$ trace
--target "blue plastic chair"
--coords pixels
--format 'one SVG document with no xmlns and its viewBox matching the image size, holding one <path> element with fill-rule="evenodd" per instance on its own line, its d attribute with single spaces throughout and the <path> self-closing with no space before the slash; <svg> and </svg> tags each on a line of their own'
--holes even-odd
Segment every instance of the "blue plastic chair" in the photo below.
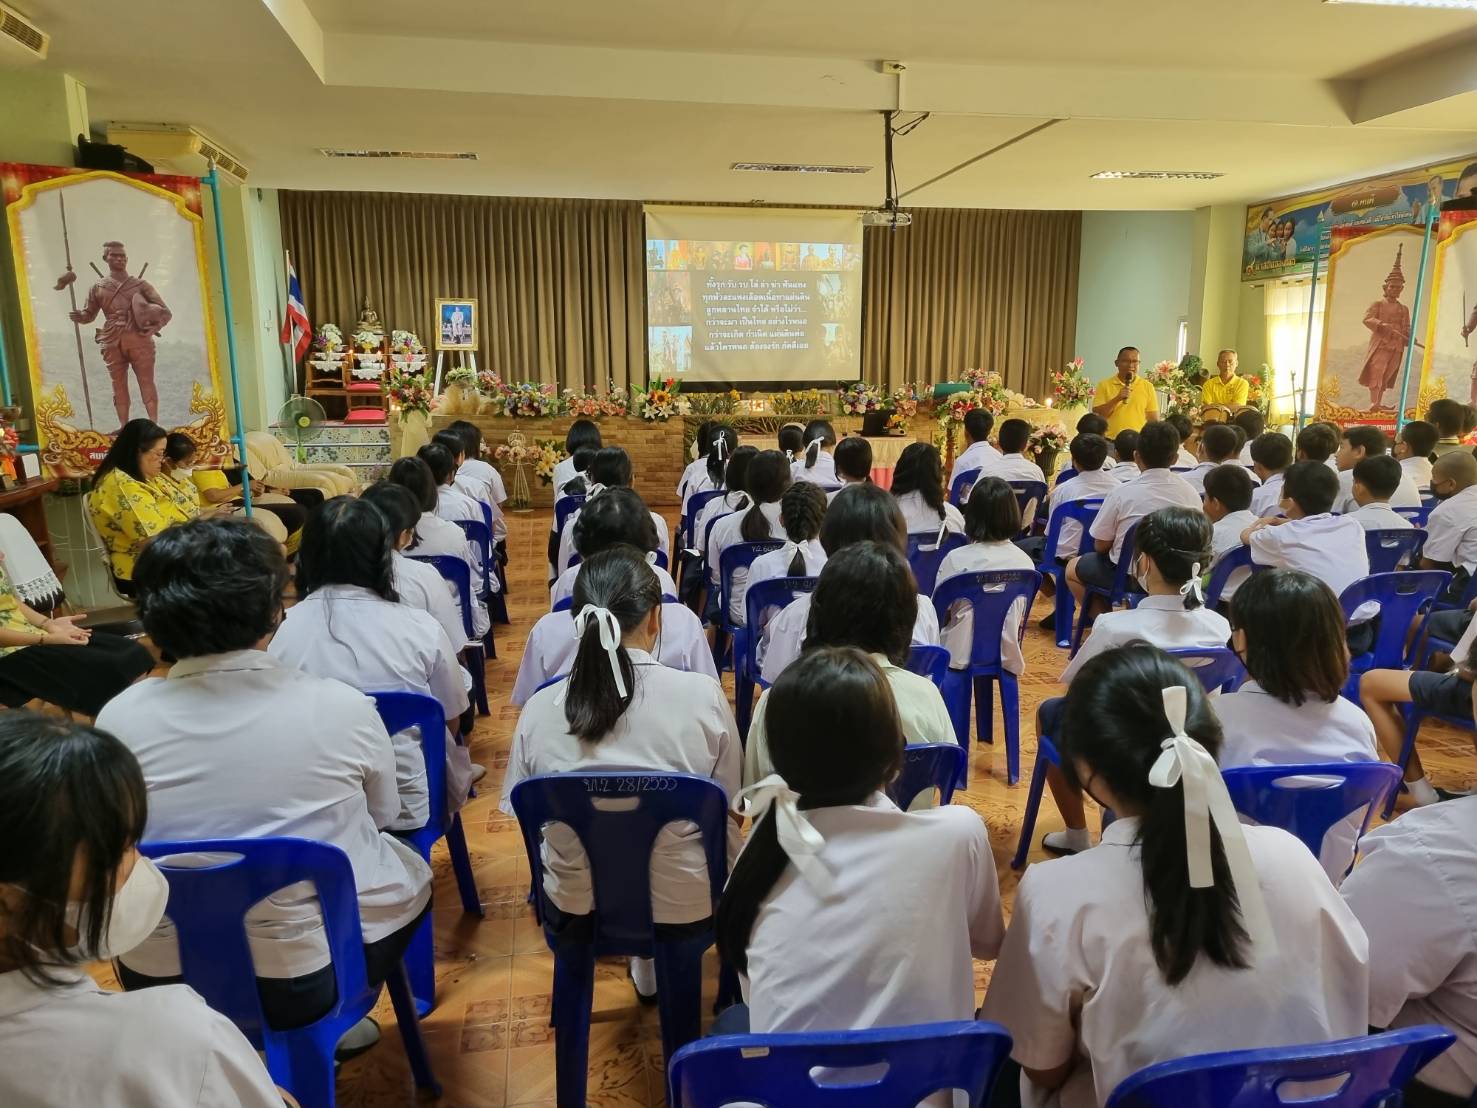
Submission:
<svg viewBox="0 0 1477 1108">
<path fill-rule="evenodd" d="M 1279 827 L 1295 835 L 1319 858 L 1327 831 L 1362 808 L 1366 811 L 1355 842 L 1366 833 L 1376 811 L 1398 792 L 1401 768 L 1385 762 L 1361 762 L 1238 767 L 1224 770 L 1222 775 L 1237 811 L 1261 824 Z"/>
<path fill-rule="evenodd" d="M 1072 643 L 1071 654 L 1075 655 L 1091 622 L 1088 617 L 1094 597 L 1102 597 L 1106 602 L 1107 610 L 1113 610 L 1119 603 L 1126 603 L 1131 607 L 1136 607 L 1143 594 L 1137 592 L 1131 586 L 1130 572 L 1135 558 L 1135 542 L 1138 523 L 1136 522 L 1127 530 L 1121 547 L 1112 586 L 1107 590 L 1087 585 Z"/>
<path fill-rule="evenodd" d="M 1281 1108 L 1293 1105 L 1315 1108 L 1376 1108 L 1380 1105 L 1401 1103 L 1400 1092 L 1418 1072 L 1456 1040 L 1447 1029 L 1429 1024 L 1326 1043 L 1207 1054 L 1165 1062 L 1144 1069 L 1121 1082 L 1106 1101 L 1106 1108 Z M 1284 1100 L 1279 1086 L 1292 1082 L 1301 1087 L 1314 1082 L 1329 1082 L 1345 1078 L 1337 1089 L 1320 1094 L 1299 1089 Z"/>
<path fill-rule="evenodd" d="M 1048 490 L 1046 483 L 1034 481 L 1011 481 L 1007 482 L 1015 492 L 1021 517 L 1021 527 L 1020 536 L 1024 537 L 1030 534 L 1039 511 L 1046 502 Z"/>
<path fill-rule="evenodd" d="M 673 821 L 692 821 L 700 831 L 715 912 L 726 878 L 727 797 L 716 781 L 688 774 L 574 772 L 531 777 L 516 784 L 510 798 L 523 835 L 535 889 L 534 906 L 555 959 L 551 1019 L 555 1029 L 558 1103 L 574 1105 L 586 1103 L 588 1050 L 595 958 L 618 955 L 654 957 L 658 986 L 663 1053 L 669 1062 L 680 1047 L 700 1036 L 702 955 L 714 941 L 712 930 L 681 939 L 658 939 L 651 916 L 650 863 L 653 845 L 662 828 Z M 594 904 L 592 942 L 559 942 L 544 920 L 542 829 L 547 823 L 563 823 L 579 840 L 587 856 Z"/>
<path fill-rule="evenodd" d="M 587 498 L 585 493 L 561 495 L 555 503 L 555 532 L 561 536 L 570 516 L 582 506 Z"/>
<path fill-rule="evenodd" d="M 898 808 L 907 810 L 919 793 L 936 788 L 939 793 L 938 804 L 943 805 L 949 804 L 958 782 L 966 770 L 967 755 L 963 748 L 945 743 L 910 743 L 905 748 L 903 766 L 897 778 L 886 787 L 887 794 Z"/>
<path fill-rule="evenodd" d="M 1053 578 L 1055 582 L 1054 635 L 1058 648 L 1070 648 L 1075 602 L 1066 580 L 1066 566 L 1058 562 L 1058 558 L 1080 556 L 1092 550 L 1094 541 L 1089 531 L 1102 504 L 1102 498 L 1087 498 L 1060 504 L 1050 515 L 1043 547 L 1037 565 L 1038 571 Z M 1081 527 L 1077 550 L 1064 553 L 1059 550 L 1062 530 L 1068 520 L 1076 521 Z"/>
<path fill-rule="evenodd" d="M 962 507 L 967 502 L 969 493 L 982 474 L 982 470 L 978 468 L 961 472 L 953 481 L 950 489 L 949 502 L 957 507 Z"/>
<path fill-rule="evenodd" d="M 1371 669 L 1406 669 L 1414 663 L 1415 646 L 1406 647 L 1410 628 L 1418 619 L 1421 624 L 1411 642 L 1417 645 L 1424 636 L 1425 622 L 1437 599 L 1449 584 L 1452 575 L 1448 571 L 1422 570 L 1373 574 L 1356 581 L 1345 589 L 1339 599 L 1347 620 L 1364 603 L 1373 601 L 1380 605 L 1379 625 L 1375 643 L 1370 651 L 1350 660 L 1350 673 L 1343 695 L 1355 704 L 1360 704 L 1358 689 L 1360 676 Z"/>
<path fill-rule="evenodd" d="M 483 640 L 475 638 L 473 615 L 473 602 L 470 569 L 462 558 L 451 555 L 426 555 L 408 554 L 411 558 L 432 565 L 444 579 L 455 587 L 460 605 L 466 639 L 461 651 L 465 658 L 473 680 L 473 699 L 479 715 L 490 716 L 490 706 L 487 698 L 485 669 L 487 657 L 497 657 L 491 629 Z"/>
<path fill-rule="evenodd" d="M 1215 691 L 1231 691 L 1245 679 L 1245 671 L 1238 657 L 1226 647 L 1208 648 L 1180 648 L 1166 652 L 1182 661 L 1198 679 L 1207 693 Z M 1012 869 L 1019 870 L 1025 865 L 1033 837 L 1045 785 L 1048 765 L 1061 765 L 1060 754 L 1051 735 L 1038 735 L 1038 747 L 1023 815 L 1021 831 L 1016 852 L 1010 863 Z"/>
<path fill-rule="evenodd" d="M 1411 521 L 1414 526 L 1420 528 L 1425 528 L 1428 524 L 1430 513 L 1435 505 L 1424 503 L 1419 507 L 1393 507 L 1392 510 L 1396 513 Z"/>
<path fill-rule="evenodd" d="M 1012 1047 L 1011 1036 L 1001 1025 L 980 1021 L 958 1021 L 853 1031 L 717 1036 L 685 1046 L 671 1061 L 668 1103 L 673 1108 L 718 1108 L 739 1102 L 773 1108 L 894 1108 L 917 1104 L 936 1091 L 960 1088 L 968 1094 L 970 1108 L 982 1107 Z"/>
<path fill-rule="evenodd" d="M 482 577 L 479 595 L 484 596 L 490 595 L 492 591 L 491 582 L 492 576 L 491 567 L 496 559 L 489 526 L 481 521 L 463 520 L 455 520 L 454 522 L 464 533 L 469 541 L 473 543 L 479 551 L 482 562 Z"/>
<path fill-rule="evenodd" d="M 785 607 L 800 595 L 814 591 L 819 579 L 809 576 L 774 578 L 762 581 L 746 590 L 744 603 L 746 616 L 745 624 L 734 629 L 735 717 L 741 738 L 746 740 L 752 716 L 755 685 L 764 687 L 768 684 L 760 675 L 757 648 L 767 621 L 764 617 L 766 611 Z"/>
<path fill-rule="evenodd" d="M 907 537 L 907 559 L 914 575 L 918 594 L 925 596 L 931 595 L 935 585 L 939 566 L 948 553 L 965 545 L 968 540 L 962 533 L 946 531 L 940 541 L 938 528 L 925 532 L 910 532 Z"/>
<path fill-rule="evenodd" d="M 423 828 L 394 834 L 414 848 L 429 864 L 434 844 L 444 837 L 464 912 L 480 918 L 484 915 L 459 812 L 447 813 L 446 762 L 446 729 L 444 709 L 436 699 L 426 694 L 400 691 L 368 691 L 388 732 L 393 735 L 414 727 L 418 733 L 425 766 L 429 816 Z M 432 919 L 429 913 L 406 952 L 405 961 L 418 1013 L 423 1016 L 435 1007 L 435 974 Z"/>
<path fill-rule="evenodd" d="M 732 639 L 739 627 L 730 619 L 734 572 L 740 568 L 747 569 L 755 559 L 765 553 L 782 548 L 785 544 L 783 540 L 771 539 L 752 542 L 741 542 L 731 545 L 720 554 L 719 578 L 720 584 L 720 606 L 718 628 L 714 638 L 714 657 L 715 667 L 720 674 L 725 667 L 728 641 Z M 735 639 L 733 657 L 736 671 L 739 657 L 738 645 Z"/>
<path fill-rule="evenodd" d="M 692 546 L 696 522 L 704 507 L 713 500 L 725 495 L 726 489 L 710 489 L 694 493 L 689 497 L 686 509 L 683 511 L 679 526 L 679 546 Z"/>
<path fill-rule="evenodd" d="M 1058 487 L 1079 475 L 1079 471 L 1073 466 L 1067 466 L 1058 471 L 1053 482 L 1053 488 Z"/>
<path fill-rule="evenodd" d="M 932 645 L 911 645 L 905 669 L 915 674 L 926 677 L 941 689 L 947 677 L 950 658 L 948 650 L 942 646 Z"/>
<path fill-rule="evenodd" d="M 1400 756 L 1395 764 L 1403 777 L 1397 788 L 1391 792 L 1382 814 L 1385 819 L 1391 818 L 1396 800 L 1400 792 L 1404 790 L 1403 776 L 1414 750 L 1420 728 L 1425 720 L 1434 719 L 1460 730 L 1471 732 L 1477 729 L 1472 719 L 1422 710 L 1413 703 L 1402 705 L 1405 711 L 1406 725 Z M 1445 644 L 1449 653 L 1451 644 Z"/>
<path fill-rule="evenodd" d="M 1002 665 L 1001 637 L 1004 623 L 1016 601 L 1024 601 L 1017 635 L 1023 639 L 1033 601 L 1041 583 L 1041 574 L 1033 570 L 977 571 L 953 576 L 938 584 L 932 598 L 940 626 L 947 624 L 952 605 L 967 603 L 974 614 L 969 664 L 964 669 L 949 669 L 942 691 L 961 749 L 969 750 L 971 692 L 975 701 L 977 731 L 981 742 L 993 743 L 993 681 L 999 682 L 1005 737 L 1008 784 L 1019 781 L 1019 694 L 1017 678 Z"/>
<path fill-rule="evenodd" d="M 1254 564 L 1249 546 L 1240 546 L 1227 551 L 1213 562 L 1208 581 L 1204 591 L 1204 603 L 1208 609 L 1217 610 L 1223 602 L 1223 594 L 1231 578 L 1237 570 L 1247 569 L 1254 574 L 1268 568 Z"/>
<path fill-rule="evenodd" d="M 214 1008 L 235 1023 L 255 1049 L 264 1052 L 273 1081 L 291 1092 L 304 1108 L 331 1108 L 335 1103 L 334 1048 L 345 1033 L 373 1010 L 381 990 L 368 984 L 355 880 L 347 855 L 338 847 L 310 840 L 283 837 L 140 843 L 139 852 L 154 860 L 169 882 L 168 916 L 177 927 L 182 978 Z M 310 1025 L 289 1031 L 271 1029 L 263 1016 L 245 925 L 246 912 L 268 895 L 304 880 L 313 884 L 319 901 L 337 994 L 331 1011 Z M 402 963 L 388 976 L 387 984 L 417 1089 L 440 1093 L 422 1040 L 410 986 Z M 166 860 L 175 855 L 223 854 L 227 857 L 207 865 L 174 864 Z"/>
<path fill-rule="evenodd" d="M 1424 543 L 1427 535 L 1426 531 L 1418 527 L 1404 529 L 1382 529 L 1366 530 L 1365 537 L 1371 573 L 1394 573 L 1410 555 Z"/>
<path fill-rule="evenodd" d="M 499 583 L 498 591 L 489 593 L 488 598 L 489 614 L 493 622 L 508 625 L 510 621 L 507 610 L 506 600 L 508 585 L 506 574 L 500 561 L 494 556 L 486 563 Z M 495 544 L 490 540 L 493 533 L 494 516 L 492 507 L 484 501 L 476 500 L 488 530 L 490 550 L 495 550 Z"/>
</svg>

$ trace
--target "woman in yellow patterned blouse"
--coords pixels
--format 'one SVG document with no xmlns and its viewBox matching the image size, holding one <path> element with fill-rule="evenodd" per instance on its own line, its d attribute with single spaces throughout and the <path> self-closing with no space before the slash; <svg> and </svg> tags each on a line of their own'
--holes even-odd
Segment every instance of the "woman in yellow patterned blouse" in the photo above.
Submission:
<svg viewBox="0 0 1477 1108">
<path fill-rule="evenodd" d="M 78 616 L 49 618 L 19 600 L 0 558 L 0 703 L 15 708 L 34 698 L 92 717 L 97 714 L 105 703 L 153 667 L 153 657 L 147 649 L 130 639 L 77 627 Z"/>
<path fill-rule="evenodd" d="M 94 473 L 94 487 L 87 499 L 88 513 L 106 548 L 109 566 L 119 592 L 131 596 L 133 567 L 137 556 L 150 538 L 169 527 L 188 521 L 198 515 L 198 502 L 189 506 L 181 488 L 173 482 L 160 481 L 167 431 L 148 419 L 134 419 L 124 426 Z"/>
<path fill-rule="evenodd" d="M 241 514 L 243 510 L 240 488 L 232 486 L 224 469 L 195 468 L 198 450 L 193 440 L 183 432 L 170 432 L 167 437 L 160 479 L 179 487 L 182 502 L 195 507 L 200 514 Z M 253 479 L 252 484 L 253 513 L 249 518 L 284 546 L 289 556 L 296 553 L 307 511 L 287 497 Z"/>
</svg>

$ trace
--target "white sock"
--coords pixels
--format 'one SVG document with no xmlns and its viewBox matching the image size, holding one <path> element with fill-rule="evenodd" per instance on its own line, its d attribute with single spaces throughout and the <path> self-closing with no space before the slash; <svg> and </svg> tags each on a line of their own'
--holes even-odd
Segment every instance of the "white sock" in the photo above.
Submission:
<svg viewBox="0 0 1477 1108">
<path fill-rule="evenodd" d="M 1431 805 L 1439 802 L 1439 796 L 1426 778 L 1423 776 L 1414 780 L 1405 782 L 1407 788 L 1415 804 L 1419 806 Z"/>
<path fill-rule="evenodd" d="M 637 990 L 644 996 L 650 996 L 658 992 L 658 986 L 653 958 L 630 957 L 630 964 L 631 974 Z"/>
<path fill-rule="evenodd" d="M 1044 838 L 1044 842 L 1049 846 L 1076 851 L 1083 851 L 1088 849 L 1092 846 L 1087 828 L 1067 828 L 1062 831 L 1049 833 Z"/>
</svg>

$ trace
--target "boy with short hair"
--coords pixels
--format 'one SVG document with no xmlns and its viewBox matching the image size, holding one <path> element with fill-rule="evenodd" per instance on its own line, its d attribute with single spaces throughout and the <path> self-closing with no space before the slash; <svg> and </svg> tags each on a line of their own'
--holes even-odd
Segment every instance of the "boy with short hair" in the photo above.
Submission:
<svg viewBox="0 0 1477 1108">
<path fill-rule="evenodd" d="M 1165 417 L 1165 421 L 1171 423 L 1179 434 L 1181 439 L 1181 443 L 1175 467 L 1187 469 L 1194 467 L 1197 461 L 1196 456 L 1187 448 L 1194 443 L 1195 436 L 1193 425 L 1188 417 L 1179 412 Z"/>
<path fill-rule="evenodd" d="M 1116 462 L 1112 472 L 1118 481 L 1125 482 L 1136 479 L 1141 472 L 1136 461 L 1140 432 L 1130 429 L 1125 429 L 1117 434 L 1113 439 Z"/>
<path fill-rule="evenodd" d="M 1398 489 L 1405 474 L 1396 460 L 1388 455 L 1378 454 L 1360 460 L 1351 470 L 1353 510 L 1345 512 L 1367 530 L 1399 530 L 1413 528 L 1411 521 L 1393 510 L 1391 498 Z"/>
<path fill-rule="evenodd" d="M 1426 421 L 1436 428 L 1438 439 L 1432 449 L 1433 461 L 1446 454 L 1462 450 L 1461 435 L 1466 414 L 1463 405 L 1451 398 L 1442 398 L 1432 402 L 1426 413 Z"/>
<path fill-rule="evenodd" d="M 1110 450 L 1107 439 L 1097 434 L 1078 434 L 1069 445 L 1073 467 L 1077 469 L 1077 476 L 1057 485 L 1051 494 L 1048 503 L 1048 528 L 1051 513 L 1065 503 L 1104 497 L 1119 484 L 1112 470 L 1102 468 Z M 1080 544 L 1081 527 L 1075 520 L 1064 521 L 1057 548 L 1063 560 L 1075 554 Z"/>
<path fill-rule="evenodd" d="M 1258 436 L 1250 445 L 1253 470 L 1261 485 L 1254 491 L 1250 508 L 1258 517 L 1279 515 L 1279 504 L 1285 472 L 1292 463 L 1293 448 L 1291 442 L 1283 435 L 1272 431 Z"/>
<path fill-rule="evenodd" d="M 982 469 L 989 461 L 1000 458 L 1000 453 L 988 440 L 994 424 L 994 417 L 987 410 L 976 408 L 966 413 L 963 423 L 965 436 L 968 444 L 957 457 L 951 470 L 945 492 L 947 497 L 959 475 L 966 472 Z"/>
<path fill-rule="evenodd" d="M 987 459 L 982 463 L 980 478 L 996 477 L 1007 482 L 1024 481 L 1045 483 L 1045 476 L 1040 467 L 1024 456 L 1024 451 L 1029 442 L 1032 426 L 1027 420 L 1014 418 L 1005 420 L 1001 425 L 998 435 L 999 452 L 995 457 Z"/>
<path fill-rule="evenodd" d="M 1336 470 L 1337 464 L 1334 457 L 1340 443 L 1340 433 L 1335 426 L 1325 422 L 1315 422 L 1308 425 L 1299 432 L 1295 440 L 1295 456 L 1298 461 L 1312 460 L 1320 462 Z"/>
<path fill-rule="evenodd" d="M 1251 466 L 1253 462 L 1250 452 L 1250 444 L 1266 432 L 1265 418 L 1261 412 L 1255 409 L 1249 408 L 1236 414 L 1232 422 L 1241 429 L 1245 437 L 1238 461 L 1244 465 Z"/>
<path fill-rule="evenodd" d="M 1193 487 L 1203 493 L 1205 476 L 1213 469 L 1222 464 L 1235 463 L 1240 446 L 1239 434 L 1234 425 L 1215 423 L 1205 427 L 1200 436 L 1198 447 L 1199 462 L 1195 467 L 1180 475 Z M 1248 473 L 1253 488 L 1260 483 Z"/>
<path fill-rule="evenodd" d="M 1384 432 L 1376 427 L 1361 425 L 1344 429 L 1335 458 L 1339 474 L 1340 490 L 1335 502 L 1335 511 L 1346 514 L 1353 514 L 1360 506 L 1353 493 L 1354 469 L 1361 461 L 1386 455 L 1389 445 Z M 1388 500 L 1390 507 L 1406 507 L 1417 508 L 1421 506 L 1421 497 L 1413 481 L 1407 478 L 1401 470 L 1396 488 L 1388 496 L 1380 498 Z"/>
<path fill-rule="evenodd" d="M 1437 443 L 1437 429 L 1427 421 L 1414 420 L 1405 424 L 1393 449 L 1393 455 L 1420 492 L 1429 492 L 1432 466 L 1431 455 Z"/>
<path fill-rule="evenodd" d="M 1257 516 L 1250 509 L 1254 479 L 1244 466 L 1233 462 L 1214 467 L 1203 476 L 1203 510 L 1212 523 L 1212 552 L 1217 561 L 1224 553 L 1242 547 L 1241 533 L 1257 521 Z M 1240 569 L 1232 574 L 1221 594 L 1222 601 L 1229 600 L 1236 587 L 1250 575 L 1250 569 Z"/>
</svg>

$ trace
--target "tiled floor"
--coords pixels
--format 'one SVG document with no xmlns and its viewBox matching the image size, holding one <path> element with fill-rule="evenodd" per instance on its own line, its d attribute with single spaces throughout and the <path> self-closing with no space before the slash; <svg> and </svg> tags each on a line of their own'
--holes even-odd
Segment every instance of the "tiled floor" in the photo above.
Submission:
<svg viewBox="0 0 1477 1108">
<path fill-rule="evenodd" d="M 517 711 L 507 703 L 525 636 L 548 605 L 543 574 L 549 511 L 513 516 L 509 541 L 512 627 L 497 627 L 499 657 L 487 667 L 492 717 L 477 721 L 472 755 L 490 769 L 480 795 L 462 811 L 486 916 L 482 921 L 462 916 L 447 858 L 439 847 L 435 862 L 438 1007 L 422 1024 L 436 1072 L 445 1089 L 441 1103 L 452 1108 L 493 1108 L 505 1105 L 554 1105 L 555 1091 L 554 1045 L 548 1019 L 552 962 L 525 901 L 530 875 L 515 821 L 496 810 L 499 787 Z M 604 1106 L 656 1106 L 664 1103 L 663 1069 L 656 1012 L 636 1005 L 623 963 L 598 967 L 590 1049 L 589 1103 Z M 1041 699 L 1060 691 L 1055 681 L 1064 659 L 1047 634 L 1032 627 L 1027 640 L 1028 673 L 1022 680 L 1023 783 L 1006 786 L 1002 745 L 972 747 L 970 788 L 954 798 L 977 811 L 987 823 L 1008 911 L 1017 877 L 1007 866 L 1015 845 L 1034 752 L 1034 708 Z M 380 1046 L 342 1068 L 339 1102 L 347 1108 L 391 1108 L 412 1103 L 409 1071 L 386 1002 L 379 1015 L 386 1034 Z M 1431 726 L 1422 734 L 1422 751 L 1434 780 L 1448 787 L 1469 787 L 1477 776 L 1469 735 Z M 1043 806 L 1037 836 L 1061 825 L 1049 800 Z M 974 981 L 981 996 L 990 967 L 978 963 Z M 715 976 L 710 953 L 709 992 Z"/>
</svg>

